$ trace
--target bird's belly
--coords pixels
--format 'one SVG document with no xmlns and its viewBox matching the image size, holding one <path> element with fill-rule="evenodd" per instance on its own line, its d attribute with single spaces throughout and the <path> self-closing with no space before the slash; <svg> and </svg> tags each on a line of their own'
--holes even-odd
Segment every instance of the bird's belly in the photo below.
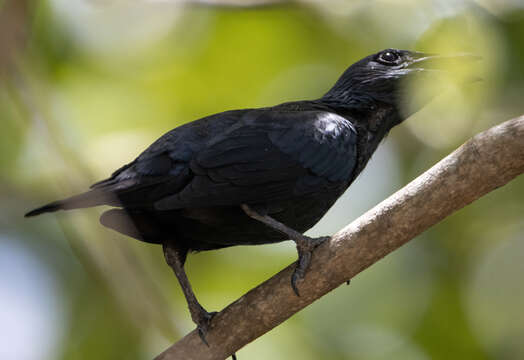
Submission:
<svg viewBox="0 0 524 360">
<path fill-rule="evenodd" d="M 247 216 L 240 207 L 216 207 L 212 208 L 186 209 L 181 211 L 180 215 L 177 219 L 177 234 L 190 250 L 199 251 L 209 250 L 236 245 L 255 245 L 279 242 L 289 239 L 286 236 L 262 223 Z M 302 233 L 314 226 L 329 209 L 340 195 L 340 191 L 332 194 L 325 193 L 302 197 L 276 204 L 272 204 L 268 208 L 268 215 L 289 227 Z"/>
</svg>

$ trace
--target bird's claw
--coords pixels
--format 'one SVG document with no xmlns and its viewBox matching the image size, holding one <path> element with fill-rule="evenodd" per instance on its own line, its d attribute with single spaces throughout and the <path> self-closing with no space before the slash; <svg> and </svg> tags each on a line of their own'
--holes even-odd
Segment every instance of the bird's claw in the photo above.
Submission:
<svg viewBox="0 0 524 360">
<path fill-rule="evenodd" d="M 310 238 L 305 236 L 301 240 L 296 242 L 297 244 L 298 256 L 299 254 L 298 262 L 291 278 L 291 285 L 296 295 L 300 297 L 299 291 L 297 286 L 297 282 L 303 279 L 309 266 L 314 249 L 325 241 L 331 238 L 329 237 Z"/>
<path fill-rule="evenodd" d="M 206 337 L 212 318 L 218 313 L 216 312 L 208 312 L 204 310 L 198 314 L 198 319 L 196 319 L 197 328 L 199 336 L 205 345 L 209 346 L 208 341 L 207 343 Z"/>
</svg>

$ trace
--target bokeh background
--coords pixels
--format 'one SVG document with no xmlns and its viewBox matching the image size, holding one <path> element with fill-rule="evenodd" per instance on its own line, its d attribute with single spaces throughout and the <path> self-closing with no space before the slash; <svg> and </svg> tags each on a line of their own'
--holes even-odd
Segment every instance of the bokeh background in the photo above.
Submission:
<svg viewBox="0 0 524 360">
<path fill-rule="evenodd" d="M 65 0 L 0 0 L 0 359 L 35 360 L 62 359 L 150 359 L 193 328 L 182 294 L 158 246 L 140 243 L 99 226 L 97 208 L 24 219 L 22 214 L 33 207 L 81 191 L 139 154 L 148 144 L 173 127 L 209 114 L 235 108 L 270 106 L 285 101 L 320 97 L 348 65 L 366 55 L 390 46 L 439 53 L 471 52 L 484 59 L 463 69 L 449 69 L 456 76 L 478 76 L 484 80 L 458 87 L 449 82 L 431 104 L 392 131 L 359 179 L 310 234 L 331 234 L 410 181 L 476 133 L 524 112 L 524 2 L 520 0 L 378 0 L 230 1 Z M 335 291 L 238 352 L 239 359 L 524 359 L 524 180 L 522 176 L 448 218 Z M 276 245 L 233 248 L 190 256 L 186 267 L 198 297 L 208 310 L 219 310 L 296 259 L 294 245 L 288 242 Z M 413 96 L 425 91 L 414 88 Z"/>
</svg>

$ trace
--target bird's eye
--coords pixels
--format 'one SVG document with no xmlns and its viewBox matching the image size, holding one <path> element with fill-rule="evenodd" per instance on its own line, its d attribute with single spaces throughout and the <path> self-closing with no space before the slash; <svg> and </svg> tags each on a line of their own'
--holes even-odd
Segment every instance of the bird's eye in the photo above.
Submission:
<svg viewBox="0 0 524 360">
<path fill-rule="evenodd" d="M 381 53 L 378 58 L 378 61 L 387 65 L 395 64 L 398 60 L 401 57 L 396 52 L 392 51 L 388 51 Z"/>
</svg>

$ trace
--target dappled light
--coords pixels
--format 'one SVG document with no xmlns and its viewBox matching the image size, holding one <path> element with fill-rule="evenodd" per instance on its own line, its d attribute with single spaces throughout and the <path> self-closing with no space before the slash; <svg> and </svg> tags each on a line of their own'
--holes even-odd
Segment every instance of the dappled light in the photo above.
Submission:
<svg viewBox="0 0 524 360">
<path fill-rule="evenodd" d="M 0 359 L 14 358 L 11 352 L 2 352 L 29 337 L 39 339 L 24 360 L 77 359 L 150 359 L 194 328 L 178 283 L 163 258 L 161 247 L 136 241 L 99 225 L 100 208 L 57 213 L 26 220 L 22 214 L 44 203 L 78 193 L 130 161 L 163 133 L 187 122 L 225 110 L 268 106 L 287 101 L 321 97 L 349 65 L 366 55 L 390 47 L 447 55 L 462 53 L 481 57 L 467 66 L 450 62 L 431 86 L 407 82 L 404 94 L 407 111 L 418 110 L 429 96 L 434 100 L 393 130 L 357 181 L 308 235 L 330 235 L 403 186 L 476 133 L 524 112 L 524 6 L 519 1 L 410 1 L 274 1 L 238 7 L 236 1 L 210 1 L 0 0 L 0 273 L 1 292 L 9 292 L 0 302 L 8 320 L 0 322 Z M 238 359 L 520 359 L 524 357 L 523 287 L 517 274 L 522 274 L 523 248 L 524 181 L 522 177 L 467 207 L 368 270 L 237 353 Z M 272 245 L 231 248 L 189 256 L 186 269 L 201 303 L 210 311 L 220 310 L 252 288 L 297 259 L 293 242 Z M 17 318 L 23 326 L 11 329 Z"/>
</svg>

